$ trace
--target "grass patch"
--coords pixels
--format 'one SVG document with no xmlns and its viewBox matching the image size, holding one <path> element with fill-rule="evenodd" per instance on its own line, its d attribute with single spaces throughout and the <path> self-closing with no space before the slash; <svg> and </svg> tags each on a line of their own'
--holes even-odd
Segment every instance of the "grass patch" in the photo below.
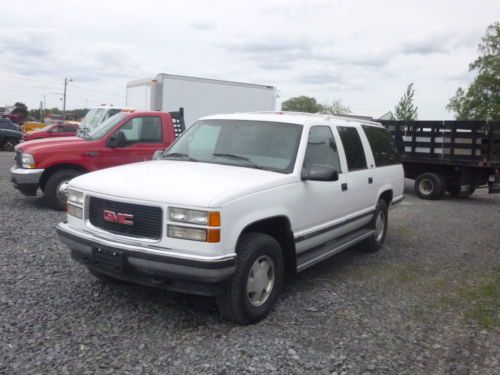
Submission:
<svg viewBox="0 0 500 375">
<path fill-rule="evenodd" d="M 500 326 L 500 273 L 494 273 L 488 277 L 484 277 L 478 285 L 473 287 L 463 288 L 459 291 L 463 299 L 470 307 L 463 316 L 467 319 L 474 319 L 483 328 L 491 328 Z"/>
</svg>

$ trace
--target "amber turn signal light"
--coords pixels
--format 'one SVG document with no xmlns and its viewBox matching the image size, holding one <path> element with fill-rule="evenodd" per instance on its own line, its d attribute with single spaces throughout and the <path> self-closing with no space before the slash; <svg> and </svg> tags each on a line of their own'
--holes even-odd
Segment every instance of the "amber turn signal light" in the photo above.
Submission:
<svg viewBox="0 0 500 375">
<path fill-rule="evenodd" d="M 216 243 L 220 242 L 220 229 L 208 229 L 207 238 L 207 242 L 210 243 Z"/>
<path fill-rule="evenodd" d="M 209 211 L 209 216 L 208 225 L 211 226 L 215 227 L 219 227 L 221 224 L 220 212 L 216 211 L 211 211 L 210 213 Z"/>
</svg>

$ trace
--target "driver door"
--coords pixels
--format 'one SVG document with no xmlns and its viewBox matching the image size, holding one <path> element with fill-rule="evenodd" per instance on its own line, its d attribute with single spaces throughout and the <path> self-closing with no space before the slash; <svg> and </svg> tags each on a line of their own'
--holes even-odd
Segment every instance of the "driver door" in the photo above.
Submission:
<svg viewBox="0 0 500 375">
<path fill-rule="evenodd" d="M 121 132 L 124 136 L 126 144 L 122 147 L 114 147 L 106 146 L 102 155 L 103 168 L 142 161 L 151 160 L 154 152 L 165 148 L 164 136 L 161 118 L 158 116 L 140 116 L 132 118 L 115 131 L 115 133 Z"/>
<path fill-rule="evenodd" d="M 307 169 L 311 165 L 316 164 L 334 167 L 338 172 L 340 178 L 336 181 L 314 181 L 308 180 L 302 181 L 300 199 L 298 210 L 301 214 L 296 224 L 296 243 L 297 255 L 313 247 L 322 245 L 326 242 L 335 238 L 342 233 L 342 223 L 349 210 L 349 204 L 342 189 L 344 179 L 336 140 L 330 126 L 323 125 L 310 127 L 308 142 L 304 158 L 303 168 Z"/>
</svg>

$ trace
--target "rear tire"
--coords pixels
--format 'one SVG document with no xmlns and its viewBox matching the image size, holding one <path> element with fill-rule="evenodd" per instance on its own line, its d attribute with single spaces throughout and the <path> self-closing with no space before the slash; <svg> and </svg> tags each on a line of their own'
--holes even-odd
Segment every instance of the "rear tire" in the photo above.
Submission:
<svg viewBox="0 0 500 375">
<path fill-rule="evenodd" d="M 236 270 L 225 293 L 217 298 L 217 304 L 220 312 L 225 318 L 244 325 L 255 323 L 265 318 L 269 313 L 276 299 L 283 282 L 284 264 L 282 251 L 278 242 L 271 236 L 260 233 L 248 233 L 242 235 L 237 247 Z"/>
<path fill-rule="evenodd" d="M 363 241 L 361 243 L 359 248 L 366 252 L 375 252 L 381 249 L 385 240 L 388 228 L 388 206 L 385 200 L 379 199 L 377 203 L 376 209 L 373 217 L 368 227 L 375 230 L 374 235 Z"/>
<path fill-rule="evenodd" d="M 446 190 L 446 185 L 444 177 L 439 174 L 433 173 L 423 173 L 418 175 L 415 181 L 415 191 L 418 197 L 422 199 L 435 200 L 442 198 L 443 195 Z"/>
<path fill-rule="evenodd" d="M 2 146 L 2 150 L 5 151 L 10 151 L 8 152 L 14 151 L 16 144 L 15 140 L 11 139 L 7 139 L 3 142 Z"/>
<path fill-rule="evenodd" d="M 60 170 L 50 175 L 45 185 L 44 190 L 45 195 L 50 207 L 56 210 L 63 211 L 66 209 L 66 194 L 64 191 L 67 187 L 68 182 L 72 179 L 82 174 L 82 172 L 75 170 L 67 169 L 63 169 L 65 170 Z"/>
</svg>

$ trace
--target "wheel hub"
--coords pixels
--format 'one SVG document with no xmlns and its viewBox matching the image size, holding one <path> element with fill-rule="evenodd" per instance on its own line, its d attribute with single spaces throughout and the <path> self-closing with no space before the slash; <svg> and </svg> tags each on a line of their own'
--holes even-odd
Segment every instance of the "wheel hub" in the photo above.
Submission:
<svg viewBox="0 0 500 375">
<path fill-rule="evenodd" d="M 269 297 L 273 288 L 275 277 L 275 268 L 273 260 L 267 255 L 263 255 L 256 259 L 252 266 L 248 275 L 247 284 L 247 296 L 251 305 L 258 307 L 265 303 Z"/>
<path fill-rule="evenodd" d="M 57 198 L 62 202 L 66 202 L 67 198 L 67 189 L 68 191 L 69 180 L 65 181 L 62 181 L 59 185 L 57 189 Z"/>
<path fill-rule="evenodd" d="M 419 189 L 422 194 L 426 195 L 430 195 L 432 192 L 434 187 L 432 181 L 429 179 L 425 178 L 421 180 L 419 184 Z"/>
<path fill-rule="evenodd" d="M 376 242 L 380 242 L 384 234 L 385 228 L 385 215 L 383 211 L 380 211 L 377 216 L 376 223 L 375 222 L 376 236 Z"/>
</svg>

